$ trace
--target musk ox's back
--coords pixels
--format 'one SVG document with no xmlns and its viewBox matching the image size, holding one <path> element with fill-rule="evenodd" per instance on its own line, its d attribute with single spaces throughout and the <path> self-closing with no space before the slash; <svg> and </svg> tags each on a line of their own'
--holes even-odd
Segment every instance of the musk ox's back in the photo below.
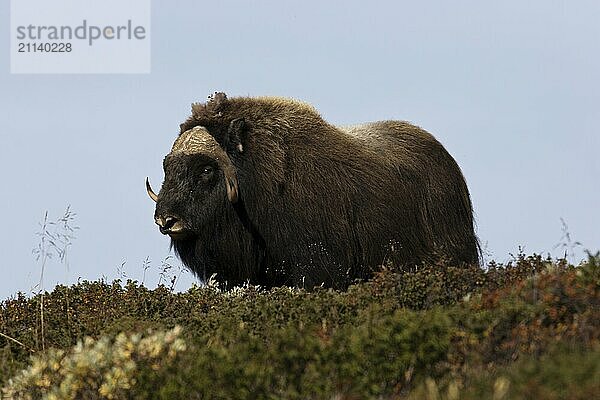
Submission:
<svg viewBox="0 0 600 400">
<path fill-rule="evenodd" d="M 465 181 L 456 162 L 431 134 L 406 122 L 386 121 L 346 127 L 336 127 L 326 123 L 312 107 L 296 101 L 277 98 L 228 98 L 219 92 L 207 104 L 194 104 L 192 116 L 182 124 L 180 136 L 165 161 L 165 180 L 158 196 L 155 218 L 163 233 L 171 235 L 174 248 L 185 264 L 202 278 L 217 273 L 217 279 L 232 285 L 248 282 L 269 286 L 285 284 L 311 287 L 317 285 L 344 287 L 357 278 L 366 278 L 385 261 L 409 267 L 441 256 L 451 263 L 479 263 L 478 243 L 474 232 L 471 202 Z"/>
</svg>

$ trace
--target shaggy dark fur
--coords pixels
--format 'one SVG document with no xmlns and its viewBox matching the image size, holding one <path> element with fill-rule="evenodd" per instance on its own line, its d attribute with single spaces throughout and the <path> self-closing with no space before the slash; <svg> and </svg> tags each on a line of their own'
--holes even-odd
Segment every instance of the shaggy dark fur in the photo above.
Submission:
<svg viewBox="0 0 600 400">
<path fill-rule="evenodd" d="M 228 98 L 219 92 L 205 104 L 193 104 L 191 116 L 180 126 L 181 134 L 196 126 L 203 126 L 228 155 L 237 175 L 238 202 L 228 201 L 223 172 L 209 154 L 169 154 L 165 160 L 165 180 L 158 197 L 156 216 L 174 215 L 184 222 L 189 235 L 172 241 L 175 250 L 186 266 L 204 279 L 217 272 L 217 279 L 231 286 L 247 281 L 269 287 L 282 284 L 309 287 L 323 284 L 329 287 L 343 288 L 358 278 L 368 278 L 377 267 L 388 260 L 400 265 L 411 266 L 442 256 L 452 263 L 479 263 L 478 242 L 474 232 L 472 207 L 466 183 L 456 162 L 431 134 L 406 122 L 384 121 L 349 127 L 336 127 L 325 122 L 311 106 L 294 100 L 275 98 Z M 212 175 L 206 176 L 205 165 L 212 166 Z"/>
</svg>

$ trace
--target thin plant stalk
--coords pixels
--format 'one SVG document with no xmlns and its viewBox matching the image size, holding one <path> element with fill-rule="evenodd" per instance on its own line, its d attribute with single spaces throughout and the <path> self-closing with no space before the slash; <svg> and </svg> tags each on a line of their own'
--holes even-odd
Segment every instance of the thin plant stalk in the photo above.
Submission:
<svg viewBox="0 0 600 400">
<path fill-rule="evenodd" d="M 45 295 L 44 280 L 45 269 L 47 262 L 52 256 L 56 254 L 62 263 L 66 265 L 68 270 L 67 251 L 75 237 L 74 232 L 79 228 L 75 226 L 71 226 L 76 214 L 67 206 L 64 215 L 55 222 L 48 221 L 48 211 L 45 212 L 44 217 L 40 226 L 40 230 L 37 234 L 40 239 L 36 248 L 32 251 L 36 258 L 41 264 L 40 273 L 40 280 L 38 286 L 40 297 L 40 339 L 42 352 L 45 350 L 45 329 L 44 306 Z"/>
</svg>

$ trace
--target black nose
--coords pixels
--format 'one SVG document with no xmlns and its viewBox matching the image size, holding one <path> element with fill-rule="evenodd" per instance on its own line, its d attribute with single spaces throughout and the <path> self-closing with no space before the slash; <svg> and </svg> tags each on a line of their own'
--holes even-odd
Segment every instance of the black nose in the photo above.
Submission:
<svg viewBox="0 0 600 400">
<path fill-rule="evenodd" d="M 174 226 L 174 225 L 178 220 L 177 218 L 172 216 L 168 216 L 162 217 L 163 216 L 159 216 L 155 218 L 156 225 L 157 224 L 161 229 L 162 230 L 167 230 Z"/>
</svg>

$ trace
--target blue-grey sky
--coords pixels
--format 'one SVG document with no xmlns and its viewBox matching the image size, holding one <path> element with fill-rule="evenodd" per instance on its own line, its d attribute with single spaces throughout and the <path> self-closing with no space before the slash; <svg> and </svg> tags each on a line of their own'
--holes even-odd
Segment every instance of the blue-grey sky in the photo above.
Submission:
<svg viewBox="0 0 600 400">
<path fill-rule="evenodd" d="M 525 252 L 561 255 L 562 219 L 567 222 L 572 241 L 582 242 L 574 258 L 582 257 L 582 248 L 600 249 L 600 157 L 600 2 L 596 1 L 378 1 L 155 1 L 152 8 L 152 73 L 143 75 L 11 75 L 9 59 L 9 3 L 0 3 L 0 156 L 2 228 L 0 232 L 0 299 L 20 291 L 29 292 L 39 279 L 40 266 L 31 253 L 38 240 L 35 233 L 46 209 L 54 220 L 70 205 L 77 214 L 75 224 L 80 227 L 69 253 L 69 269 L 52 259 L 46 266 L 45 288 L 82 279 L 116 278 L 122 268 L 128 277 L 142 280 L 144 259 L 152 260 L 145 283 L 155 286 L 161 261 L 170 254 L 168 239 L 159 234 L 153 222 L 153 205 L 144 191 L 144 180 L 147 175 L 158 189 L 162 180 L 162 161 L 194 101 L 204 101 L 208 94 L 218 89 L 234 95 L 277 95 L 297 98 L 312 103 L 329 122 L 343 124 L 384 119 L 408 120 L 432 132 L 458 161 L 468 182 L 475 209 L 479 236 L 489 258 L 504 262 L 522 246 Z M 188 272 L 177 286 L 181 290 L 190 285 L 193 280 Z"/>
</svg>

